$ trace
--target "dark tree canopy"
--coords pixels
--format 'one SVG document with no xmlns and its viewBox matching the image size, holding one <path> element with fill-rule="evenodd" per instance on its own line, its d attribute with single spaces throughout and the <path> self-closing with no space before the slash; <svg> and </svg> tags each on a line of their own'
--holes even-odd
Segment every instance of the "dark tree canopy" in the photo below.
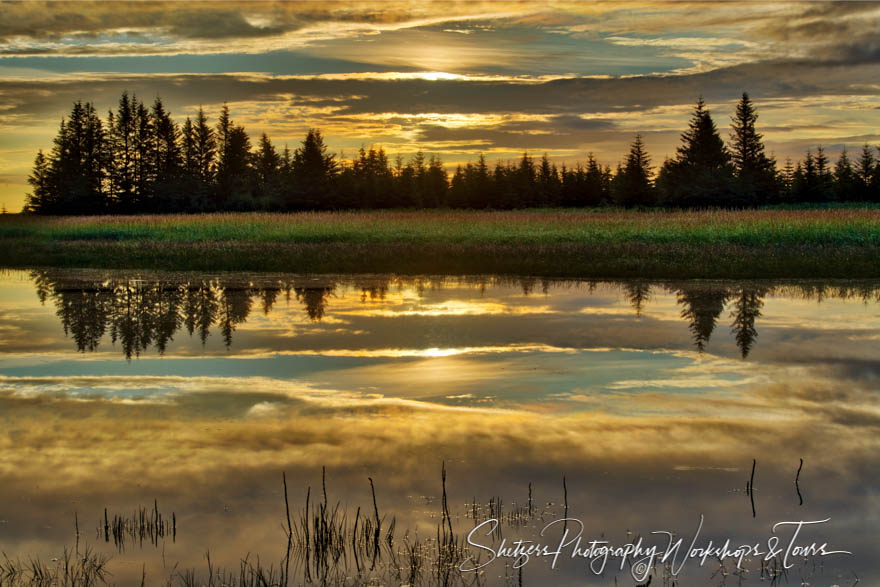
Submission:
<svg viewBox="0 0 880 587">
<path fill-rule="evenodd" d="M 757 113 L 747 93 L 744 92 L 736 110 L 732 125 L 730 140 L 731 157 L 736 176 L 733 203 L 741 206 L 767 204 L 777 202 L 779 193 L 779 184 L 775 161 L 765 154 L 761 135 L 756 130 Z"/>
<path fill-rule="evenodd" d="M 844 148 L 833 166 L 822 146 L 808 150 L 802 162 L 787 161 L 781 171 L 766 153 L 756 126 L 758 116 L 751 98 L 744 92 L 733 117 L 729 145 L 724 143 L 702 98 L 697 102 L 674 158 L 664 161 L 655 180 L 642 134 L 637 134 L 624 161 L 613 171 L 589 154 L 585 163 L 557 164 L 546 154 L 537 159 L 527 152 L 514 161 L 488 163 L 481 153 L 476 161 L 459 164 L 450 178 L 440 157 L 419 151 L 407 160 L 398 155 L 392 162 L 382 146 L 362 147 L 355 158 L 347 162 L 330 152 L 319 129 L 309 129 L 299 147 L 278 149 L 264 132 L 254 145 L 244 127 L 235 123 L 226 104 L 213 126 L 202 109 L 179 125 L 158 96 L 149 108 L 136 96 L 125 92 L 103 122 L 90 103 L 76 102 L 61 123 L 51 152 L 38 151 L 28 182 L 31 188 L 24 207 L 27 212 L 43 214 L 119 214 L 258 210 L 283 211 L 370 208 L 439 208 L 508 209 L 533 207 L 662 206 L 671 207 L 754 206 L 775 203 L 854 201 L 880 203 L 880 165 L 873 146 L 865 144 L 856 160 Z"/>
<path fill-rule="evenodd" d="M 624 166 L 619 170 L 614 179 L 612 186 L 615 203 L 624 206 L 649 206 L 656 202 L 656 192 L 653 184 L 649 157 L 645 149 L 641 135 L 637 134 L 632 144 Z"/>
<path fill-rule="evenodd" d="M 688 129 L 682 135 L 676 158 L 667 160 L 661 169 L 658 183 L 662 191 L 661 200 L 664 204 L 690 208 L 734 205 L 734 168 L 731 162 L 731 156 L 728 152 L 702 97 L 700 97 L 692 114 Z"/>
</svg>

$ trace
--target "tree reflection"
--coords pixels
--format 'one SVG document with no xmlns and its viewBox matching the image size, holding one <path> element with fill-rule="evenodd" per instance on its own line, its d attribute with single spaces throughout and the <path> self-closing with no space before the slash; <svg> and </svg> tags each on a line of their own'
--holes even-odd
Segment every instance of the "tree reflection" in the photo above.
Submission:
<svg viewBox="0 0 880 587">
<path fill-rule="evenodd" d="M 516 288 L 528 295 L 540 288 L 544 295 L 553 295 L 554 290 L 576 288 L 588 299 L 596 293 L 597 281 L 555 281 L 546 279 L 517 277 L 407 278 L 364 276 L 321 280 L 302 276 L 268 277 L 231 274 L 220 277 L 193 277 L 189 275 L 160 274 L 146 277 L 131 278 L 126 274 L 81 273 L 58 270 L 33 271 L 31 277 L 41 303 L 53 303 L 65 334 L 71 338 L 80 352 L 96 351 L 103 337 L 108 336 L 113 344 L 119 343 L 124 356 L 130 359 L 154 347 L 161 356 L 181 329 L 206 345 L 213 330 L 217 329 L 226 348 L 231 348 L 237 327 L 247 321 L 254 308 L 265 316 L 271 312 L 279 299 L 300 303 L 310 322 L 320 322 L 328 314 L 328 303 L 340 287 L 354 289 L 362 303 L 389 303 L 386 297 L 393 287 L 413 290 L 420 296 L 464 283 L 472 288 L 474 295 L 484 296 L 487 287 L 500 286 Z M 880 301 L 880 284 L 862 283 L 856 285 L 804 283 L 770 285 L 724 282 L 653 283 L 641 280 L 613 284 L 640 318 L 645 307 L 661 292 L 674 294 L 696 350 L 704 353 L 726 307 L 729 311 L 731 335 L 743 359 L 747 358 L 755 346 L 758 334 L 756 322 L 762 315 L 766 295 L 781 295 L 821 301 L 826 298 L 859 299 L 865 301 Z"/>
<path fill-rule="evenodd" d="M 748 357 L 757 337 L 755 322 L 757 318 L 761 317 L 761 309 L 764 303 L 763 298 L 766 294 L 766 290 L 759 288 L 740 287 L 735 294 L 733 304 L 733 309 L 730 315 L 733 319 L 731 327 L 737 345 L 744 359 Z"/>
<path fill-rule="evenodd" d="M 196 280 L 182 283 L 168 280 L 121 279 L 111 280 L 87 280 L 69 277 L 63 274 L 54 275 L 49 271 L 36 271 L 31 274 L 41 303 L 52 302 L 66 335 L 72 338 L 80 352 L 97 350 L 101 340 L 108 333 L 113 344 L 119 343 L 126 358 L 131 359 L 154 347 L 161 356 L 181 327 L 205 345 L 214 327 L 218 328 L 225 346 L 231 348 L 236 327 L 247 320 L 254 305 L 258 303 L 264 314 L 268 314 L 282 291 L 293 291 L 311 320 L 320 321 L 326 312 L 327 298 L 333 293 L 335 286 L 315 287 L 300 287 L 278 282 L 255 288 L 232 280 Z"/>
<path fill-rule="evenodd" d="M 327 299 L 334 291 L 335 287 L 298 287 L 294 289 L 297 300 L 304 304 L 308 317 L 313 321 L 320 321 L 324 316 L 326 309 Z"/>
<path fill-rule="evenodd" d="M 637 317 L 641 317 L 643 307 L 647 304 L 650 299 L 651 293 L 651 287 L 650 283 L 642 281 L 634 281 L 623 284 L 625 291 L 630 304 L 636 312 Z"/>
<path fill-rule="evenodd" d="M 696 286 L 682 289 L 678 291 L 678 304 L 683 306 L 681 317 L 688 321 L 688 326 L 697 350 L 702 353 L 708 343 L 728 299 L 728 293 L 726 288 L 719 286 Z"/>
</svg>

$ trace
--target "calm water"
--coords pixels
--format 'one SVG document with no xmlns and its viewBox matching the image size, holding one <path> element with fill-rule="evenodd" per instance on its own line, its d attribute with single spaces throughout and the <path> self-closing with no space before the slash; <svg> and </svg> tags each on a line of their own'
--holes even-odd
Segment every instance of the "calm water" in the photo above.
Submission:
<svg viewBox="0 0 880 587">
<path fill-rule="evenodd" d="M 873 585 L 880 571 L 878 460 L 880 416 L 880 283 L 648 282 L 547 281 L 538 279 L 151 273 L 47 270 L 3 272 L 0 278 L 0 547 L 10 557 L 53 559 L 78 541 L 111 555 L 112 582 L 161 582 L 185 568 L 207 569 L 206 550 L 214 566 L 234 567 L 248 553 L 276 566 L 288 550 L 281 473 L 286 471 L 292 517 L 298 521 L 308 493 L 312 504 L 323 502 L 322 467 L 326 467 L 327 502 L 353 517 L 374 518 L 369 478 L 374 482 L 383 538 L 394 518 L 394 543 L 366 565 L 351 549 L 335 562 L 332 578 L 402 585 L 412 579 L 408 547 L 418 543 L 426 552 L 417 583 L 438 582 L 432 566 L 442 508 L 441 465 L 446 462 L 449 523 L 460 539 L 485 518 L 501 518 L 500 533 L 474 535 L 470 553 L 487 563 L 488 548 L 523 539 L 558 545 L 563 524 L 539 531 L 565 514 L 584 523 L 583 545 L 592 540 L 666 546 L 665 529 L 690 542 L 704 516 L 697 547 L 713 541 L 766 545 L 775 522 L 828 520 L 802 530 L 796 544 L 828 543 L 827 550 L 851 550 L 853 555 L 791 556 L 776 584 Z M 612 557 L 601 575 L 567 549 L 551 570 L 549 557 L 534 557 L 518 572 L 510 559 L 497 559 L 477 573 L 451 574 L 449 583 L 634 585 L 630 563 Z M 757 556 L 746 556 L 739 574 L 734 559 L 689 560 L 677 574 L 678 585 L 773 584 Z M 104 515 L 129 515 L 142 506 L 176 519 L 176 535 L 123 541 L 103 534 Z M 669 569 L 659 562 L 651 571 L 655 585 L 672 584 Z M 307 564 L 294 553 L 292 584 L 305 582 Z M 793 531 L 785 526 L 775 534 L 786 547 Z M 755 459 L 754 492 L 745 493 Z"/>
</svg>

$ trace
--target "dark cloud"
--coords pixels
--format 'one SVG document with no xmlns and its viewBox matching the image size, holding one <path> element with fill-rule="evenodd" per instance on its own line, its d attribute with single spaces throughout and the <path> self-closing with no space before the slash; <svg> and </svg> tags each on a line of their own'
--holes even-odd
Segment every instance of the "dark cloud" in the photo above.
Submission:
<svg viewBox="0 0 880 587">
<path fill-rule="evenodd" d="M 876 13 L 880 8 L 880 2 L 816 2 L 802 4 L 803 10 L 800 14 L 789 14 L 767 20 L 759 29 L 761 35 L 775 39 L 787 41 L 826 41 L 830 39 L 852 39 L 853 35 L 870 34 L 876 32 L 878 17 Z"/>
<path fill-rule="evenodd" d="M 213 39 L 251 37 L 272 36 L 286 32 L 295 28 L 290 26 L 271 26 L 259 27 L 251 24 L 238 12 L 199 13 L 193 12 L 185 12 L 170 27 L 169 32 L 180 37 Z"/>
<path fill-rule="evenodd" d="M 702 94 L 710 103 L 735 99 L 746 89 L 755 100 L 837 95 L 874 95 L 877 90 L 861 85 L 867 79 L 876 79 L 880 73 L 880 62 L 868 61 L 848 66 L 843 62 L 781 61 L 742 65 L 692 75 L 597 79 L 589 78 L 570 78 L 538 83 L 524 83 L 501 81 L 400 80 L 295 78 L 225 75 L 86 75 L 81 78 L 59 78 L 44 80 L 8 79 L 0 81 L 0 90 L 14 102 L 3 112 L 7 116 L 61 116 L 75 99 L 91 100 L 104 109 L 114 104 L 125 89 L 147 98 L 160 95 L 173 107 L 243 101 L 286 100 L 293 94 L 293 102 L 338 106 L 335 115 L 348 116 L 381 113 L 419 114 L 425 112 L 448 113 L 529 113 L 555 116 L 556 126 L 570 130 L 596 130 L 596 122 L 575 117 L 581 114 L 597 114 L 642 111 L 665 105 L 689 104 Z"/>
<path fill-rule="evenodd" d="M 177 38 L 208 39 L 267 37 L 298 30 L 306 26 L 327 22 L 360 23 L 367 25 L 398 24 L 425 17 L 458 14 L 465 10 L 474 10 L 473 6 L 457 5 L 452 13 L 440 6 L 405 3 L 379 3 L 273 2 L 121 2 L 8 2 L 0 4 L 0 40 L 8 41 L 16 36 L 40 40 L 53 40 L 72 35 L 95 38 L 121 29 L 160 28 Z M 267 25 L 254 25 L 258 21 Z"/>
<path fill-rule="evenodd" d="M 495 125 L 491 128 L 480 127 L 476 128 L 452 128 L 439 125 L 423 125 L 418 128 L 420 140 L 428 142 L 437 142 L 452 141 L 457 142 L 476 141 L 483 146 L 517 149 L 576 148 L 587 142 L 607 137 L 610 131 L 615 135 L 616 124 L 612 121 L 604 119 L 586 119 L 572 115 L 557 115 L 546 121 L 515 121 Z"/>
<path fill-rule="evenodd" d="M 269 36 L 300 27 L 295 16 L 281 20 L 275 26 L 259 27 L 249 24 L 243 12 L 263 13 L 269 10 L 271 17 L 277 17 L 270 5 L 256 4 L 242 6 L 223 2 L 189 3 L 160 2 L 22 2 L 18 3 L 4 3 L 0 8 L 0 38 L 7 41 L 13 37 L 22 36 L 46 40 L 56 39 L 69 35 L 96 37 L 118 29 L 135 28 L 164 28 L 174 35 L 185 38 L 212 38 Z"/>
</svg>

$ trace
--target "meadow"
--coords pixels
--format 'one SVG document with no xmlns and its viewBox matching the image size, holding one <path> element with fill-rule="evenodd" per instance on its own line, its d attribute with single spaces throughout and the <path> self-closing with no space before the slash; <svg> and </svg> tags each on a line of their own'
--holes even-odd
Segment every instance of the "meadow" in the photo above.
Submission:
<svg viewBox="0 0 880 587">
<path fill-rule="evenodd" d="M 423 211 L 319 212 L 288 214 L 256 213 L 227 213 L 192 215 L 46 217 L 7 215 L 0 217 L 0 241 L 7 252 L 2 263 L 10 267 L 44 266 L 213 270 L 280 270 L 304 272 L 513 273 L 614 277 L 879 277 L 877 258 L 880 247 L 880 208 L 836 208 L 826 209 L 705 210 L 701 211 L 550 210 L 477 212 L 469 211 Z"/>
</svg>

